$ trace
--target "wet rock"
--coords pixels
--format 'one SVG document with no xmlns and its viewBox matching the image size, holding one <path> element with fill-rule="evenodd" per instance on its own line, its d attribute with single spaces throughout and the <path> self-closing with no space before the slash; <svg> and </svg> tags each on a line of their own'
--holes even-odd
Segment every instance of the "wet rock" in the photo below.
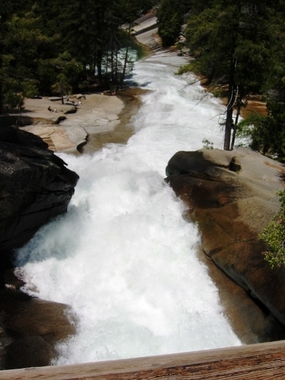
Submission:
<svg viewBox="0 0 285 380">
<path fill-rule="evenodd" d="M 67 119 L 66 118 L 65 116 L 60 116 L 56 119 L 55 124 L 59 124 L 63 121 Z"/>
<path fill-rule="evenodd" d="M 34 367 L 46 366 L 50 365 L 51 361 L 56 357 L 56 352 L 43 338 L 36 336 L 31 337 L 27 337 L 19 339 L 7 346 L 5 350 L 5 354 L 4 367 L 6 370 L 11 369 Z"/>
<path fill-rule="evenodd" d="M 10 336 L 16 338 L 32 336 L 40 336 L 46 340 L 49 344 L 53 345 L 58 341 L 66 338 L 75 333 L 75 322 L 70 313 L 70 308 L 64 304 L 42 300 L 28 295 L 20 291 L 6 290 L 2 290 L 0 293 L 0 310 L 4 313 L 3 322 L 6 332 L 8 332 Z"/>
<path fill-rule="evenodd" d="M 0 337 L 0 368 L 18 368 L 32 366 L 49 365 L 51 360 L 56 357 L 55 345 L 58 341 L 65 339 L 76 331 L 74 322 L 68 316 L 69 308 L 65 305 L 40 300 L 31 297 L 17 290 L 23 283 L 11 275 L 13 250 L 28 242 L 38 229 L 52 218 L 65 213 L 78 179 L 77 174 L 67 169 L 64 161 L 55 155 L 40 138 L 33 134 L 10 127 L 0 127 L 0 272 L 0 324 L 2 333 Z M 5 290 L 5 287 L 14 290 Z"/>
<path fill-rule="evenodd" d="M 78 112 L 77 111 L 77 109 L 74 105 L 73 107 L 64 112 L 64 114 L 68 114 L 66 115 L 71 114 Z"/>
<path fill-rule="evenodd" d="M 22 368 L 36 366 L 43 366 L 50 365 L 52 360 L 56 358 L 58 354 L 55 347 L 56 343 L 66 339 L 75 333 L 75 321 L 70 312 L 70 308 L 66 305 L 59 303 L 45 301 L 30 296 L 19 291 L 5 290 L 1 290 L 0 295 L 1 323 L 4 336 L 0 336 L 0 340 L 2 347 L 2 356 L 1 361 L 3 369 Z"/>
<path fill-rule="evenodd" d="M 201 240 L 203 251 L 218 267 L 247 292 L 266 313 L 274 315 L 285 327 L 285 271 L 284 267 L 271 270 L 262 253 L 266 247 L 263 241 L 258 240 L 258 235 L 280 207 L 279 200 L 276 193 L 283 188 L 284 169 L 283 165 L 276 162 L 248 149 L 242 148 L 234 151 L 204 150 L 193 152 L 178 152 L 170 160 L 166 169 L 167 180 L 176 193 L 188 206 L 188 217 L 197 222 L 201 233 Z"/>
</svg>

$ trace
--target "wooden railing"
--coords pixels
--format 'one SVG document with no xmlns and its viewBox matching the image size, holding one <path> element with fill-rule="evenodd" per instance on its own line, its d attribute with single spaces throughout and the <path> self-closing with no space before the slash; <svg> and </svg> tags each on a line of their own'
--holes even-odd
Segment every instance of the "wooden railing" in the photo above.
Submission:
<svg viewBox="0 0 285 380">
<path fill-rule="evenodd" d="M 258 380 L 285 379 L 285 341 L 274 342 L 227 348 L 177 354 L 111 361 L 61 366 L 43 367 L 4 371 L 0 371 L 0 379 L 26 380 L 36 379 L 45 380 L 49 379 L 56 380 L 102 379 L 107 380 L 128 380 L 141 379 L 164 380 L 168 379 L 175 380 L 179 379 L 196 380 L 212 380 L 220 379 L 241 380 L 254 379 Z"/>
</svg>

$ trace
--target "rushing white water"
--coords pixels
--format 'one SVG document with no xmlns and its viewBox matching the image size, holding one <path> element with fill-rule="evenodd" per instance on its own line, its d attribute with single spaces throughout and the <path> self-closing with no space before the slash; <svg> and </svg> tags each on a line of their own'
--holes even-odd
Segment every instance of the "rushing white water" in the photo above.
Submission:
<svg viewBox="0 0 285 380">
<path fill-rule="evenodd" d="M 132 136 L 127 145 L 109 145 L 93 155 L 84 155 L 79 157 L 63 156 L 69 167 L 81 176 L 67 214 L 42 228 L 30 242 L 18 252 L 18 268 L 27 283 L 26 291 L 42 298 L 69 304 L 78 318 L 77 335 L 59 345 L 61 356 L 56 364 L 64 364 L 153 355 L 237 345 L 242 344 L 232 331 L 219 302 L 218 292 L 204 267 L 197 258 L 196 249 L 199 237 L 196 227 L 182 218 L 184 207 L 164 181 L 165 168 L 172 155 L 180 150 L 195 150 L 202 147 L 204 138 L 221 148 L 223 137 L 217 121 L 224 108 L 217 99 L 208 97 L 201 100 L 202 90 L 199 84 L 187 85 L 195 79 L 191 76 L 177 76 L 173 74 L 185 60 L 169 53 L 160 53 L 136 64 L 132 80 L 151 91 L 142 97 L 143 105 L 131 122 L 136 133 Z"/>
</svg>

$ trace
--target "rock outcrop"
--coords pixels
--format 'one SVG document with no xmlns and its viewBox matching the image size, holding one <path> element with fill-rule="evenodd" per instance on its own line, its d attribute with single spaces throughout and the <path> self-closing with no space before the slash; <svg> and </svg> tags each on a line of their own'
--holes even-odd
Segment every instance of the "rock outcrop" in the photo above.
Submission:
<svg viewBox="0 0 285 380">
<path fill-rule="evenodd" d="M 11 290 L 0 290 L 0 299 L 1 321 L 1 328 L 0 343 L 0 369 L 9 369 L 40 366 L 49 366 L 52 360 L 57 358 L 58 354 L 55 347 L 56 343 L 69 337 L 75 333 L 75 322 L 69 312 L 69 308 L 64 304 L 46 301 L 31 297 L 24 293 Z"/>
<path fill-rule="evenodd" d="M 0 369 L 8 369 L 35 366 L 49 365 L 52 359 L 56 358 L 57 354 L 55 344 L 59 341 L 66 338 L 75 332 L 75 325 L 68 315 L 69 309 L 66 305 L 35 299 L 17 290 L 23 283 L 6 270 L 11 266 L 10 260 L 14 250 L 29 241 L 36 231 L 52 218 L 65 213 L 78 179 L 78 175 L 66 168 L 64 161 L 55 155 L 39 137 L 33 134 L 10 127 L 0 127 L 0 276 L 1 280 L 0 289 Z"/>
<path fill-rule="evenodd" d="M 58 157 L 51 151 L 47 149 L 47 145 L 38 137 L 30 133 L 10 127 L 0 128 L 0 153 L 1 157 L 0 166 L 0 178 L 1 182 L 0 208 L 1 212 L 0 219 L 0 253 L 9 252 L 14 249 L 19 247 L 28 241 L 39 228 L 53 217 L 65 213 L 69 202 L 73 194 L 78 178 L 77 174 L 67 169 L 63 160 Z"/>
<path fill-rule="evenodd" d="M 209 150 L 202 150 L 195 152 L 178 152 L 170 160 L 166 169 L 167 181 L 182 200 L 188 205 L 188 217 L 197 222 L 201 233 L 201 242 L 203 251 L 219 268 L 244 289 L 259 303 L 265 312 L 272 313 L 285 327 L 285 269 L 281 267 L 272 270 L 262 254 L 266 248 L 265 243 L 258 239 L 258 235 L 280 207 L 279 199 L 276 193 L 285 187 L 283 182 L 285 170 L 283 165 L 248 149 L 242 148 L 233 151 Z"/>
</svg>

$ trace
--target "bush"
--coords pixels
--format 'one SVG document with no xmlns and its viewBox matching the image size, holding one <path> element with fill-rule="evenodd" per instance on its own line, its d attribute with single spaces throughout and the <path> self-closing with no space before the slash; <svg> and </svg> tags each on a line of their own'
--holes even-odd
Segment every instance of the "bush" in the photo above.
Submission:
<svg viewBox="0 0 285 380">
<path fill-rule="evenodd" d="M 13 91 L 9 91 L 5 93 L 4 98 L 4 103 L 7 110 L 11 110 L 18 109 L 22 110 L 23 108 L 24 103 L 24 99 L 22 95 L 14 92 Z"/>
<path fill-rule="evenodd" d="M 38 81 L 34 80 L 27 80 L 22 83 L 23 91 L 24 98 L 25 97 L 31 98 L 39 95 L 38 90 Z"/>
<path fill-rule="evenodd" d="M 259 236 L 259 238 L 266 242 L 268 246 L 268 250 L 264 251 L 265 259 L 269 264 L 271 268 L 278 267 L 285 264 L 285 190 L 278 192 L 277 194 L 280 198 L 281 207 L 279 212 L 275 215 L 271 222 L 265 227 L 263 231 Z"/>
</svg>

